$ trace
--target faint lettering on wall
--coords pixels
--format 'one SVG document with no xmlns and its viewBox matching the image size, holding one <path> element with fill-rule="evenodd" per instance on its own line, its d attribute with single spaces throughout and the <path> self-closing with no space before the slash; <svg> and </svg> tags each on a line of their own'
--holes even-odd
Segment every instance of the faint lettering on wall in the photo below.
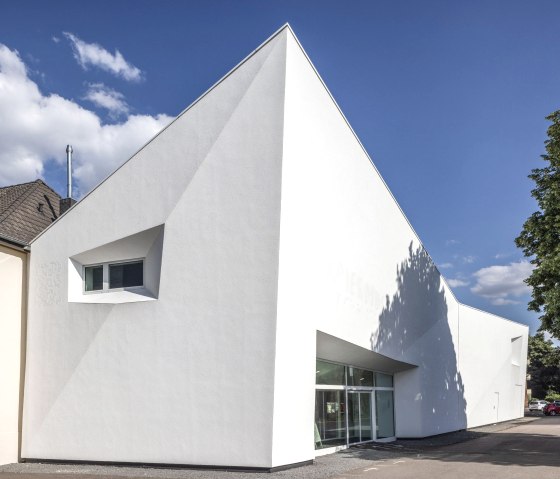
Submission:
<svg viewBox="0 0 560 479">
<path fill-rule="evenodd" d="M 371 314 L 375 313 L 381 304 L 381 298 L 373 284 L 356 271 L 351 270 L 340 263 L 332 266 L 331 276 L 336 289 L 336 296 L 339 307 L 346 308 L 350 308 L 355 311 Z"/>
<path fill-rule="evenodd" d="M 61 264 L 56 262 L 51 262 L 42 264 L 39 269 L 38 282 L 39 297 L 44 304 L 56 304 L 60 303 L 60 287 L 62 280 L 62 276 L 63 268 Z"/>
</svg>

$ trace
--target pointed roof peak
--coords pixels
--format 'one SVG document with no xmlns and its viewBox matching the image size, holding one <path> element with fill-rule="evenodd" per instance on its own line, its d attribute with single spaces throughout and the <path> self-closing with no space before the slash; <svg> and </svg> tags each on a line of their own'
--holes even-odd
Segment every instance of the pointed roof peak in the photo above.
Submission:
<svg viewBox="0 0 560 479">
<path fill-rule="evenodd" d="M 23 246 L 27 244 L 39 233 L 54 221 L 58 216 L 60 196 L 41 179 L 0 188 L 0 239 Z"/>
<path fill-rule="evenodd" d="M 295 34 L 289 22 L 287 22 L 283 24 L 278 31 L 288 30 L 289 31 L 295 36 Z"/>
<path fill-rule="evenodd" d="M 248 55 L 245 59 L 240 62 L 240 64 L 244 63 L 248 59 L 255 53 L 272 41 L 278 36 L 286 31 L 289 32 L 299 46 L 301 47 L 301 44 L 290 24 L 286 22 L 279 28 L 274 32 L 256 48 L 254 49 L 252 53 Z"/>
</svg>

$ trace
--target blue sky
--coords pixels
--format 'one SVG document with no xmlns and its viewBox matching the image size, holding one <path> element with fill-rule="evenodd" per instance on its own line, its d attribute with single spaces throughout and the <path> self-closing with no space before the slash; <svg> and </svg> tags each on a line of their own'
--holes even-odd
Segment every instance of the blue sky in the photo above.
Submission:
<svg viewBox="0 0 560 479">
<path fill-rule="evenodd" d="M 536 314 L 525 311 L 528 293 L 521 280 L 530 271 L 513 242 L 527 216 L 537 207 L 530 197 L 529 171 L 540 165 L 547 125 L 544 117 L 560 107 L 560 44 L 558 37 L 560 2 L 556 1 L 222 1 L 20 1 L 2 0 L 0 17 L 0 183 L 4 185 L 43 177 L 63 195 L 65 190 L 64 151 L 67 142 L 74 145 L 76 195 L 83 195 L 284 23 L 289 22 L 428 250 L 452 286 L 460 301 L 536 327 Z"/>
</svg>

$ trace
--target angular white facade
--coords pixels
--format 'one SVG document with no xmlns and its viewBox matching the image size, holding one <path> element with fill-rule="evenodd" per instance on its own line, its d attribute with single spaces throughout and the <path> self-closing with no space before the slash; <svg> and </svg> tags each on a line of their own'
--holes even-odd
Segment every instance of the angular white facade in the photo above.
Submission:
<svg viewBox="0 0 560 479">
<path fill-rule="evenodd" d="M 459 304 L 432 262 L 368 156 L 290 30 L 284 27 L 184 112 L 118 170 L 34 241 L 31 248 L 27 355 L 22 458 L 273 468 L 313 460 L 331 424 L 315 408 L 316 399 L 332 393 L 342 400 L 328 403 L 327 414 L 337 416 L 339 443 L 350 438 L 348 401 L 360 395 L 361 440 L 380 439 L 380 428 L 392 428 L 378 403 L 394 401 L 394 437 L 421 437 L 522 416 L 528 327 Z M 346 365 L 345 382 L 360 368 L 393 377 L 391 387 L 316 386 L 317 358 L 324 364 Z M 143 287 L 112 289 L 107 276 L 112 263 L 143 260 Z M 103 292 L 86 292 L 86 267 L 103 269 Z"/>
</svg>

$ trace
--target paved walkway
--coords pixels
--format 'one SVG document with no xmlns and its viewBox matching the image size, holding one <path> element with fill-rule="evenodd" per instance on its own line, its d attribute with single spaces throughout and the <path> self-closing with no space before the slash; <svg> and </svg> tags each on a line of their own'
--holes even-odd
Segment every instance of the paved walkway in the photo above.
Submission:
<svg viewBox="0 0 560 479">
<path fill-rule="evenodd" d="M 446 445 L 404 444 L 399 452 L 395 449 L 394 457 L 372 460 L 370 465 L 348 471 L 334 477 L 338 479 L 363 478 L 390 479 L 412 478 L 416 479 L 451 478 L 455 479 L 472 478 L 515 479 L 519 478 L 558 479 L 560 475 L 560 417 L 543 417 L 530 421 L 520 421 L 512 427 L 501 429 L 497 424 L 494 431 L 489 427 L 466 432 L 480 433 L 478 438 Z"/>
<path fill-rule="evenodd" d="M 389 444 L 378 444 L 355 448 L 319 458 L 313 465 L 272 473 L 243 473 L 222 471 L 103 466 L 40 464 L 14 464 L 0 467 L 0 479 L 69 479 L 71 475 L 79 479 L 102 479 L 106 477 L 172 479 L 281 479 L 285 478 L 302 479 L 352 479 L 357 477 L 385 479 L 413 478 L 418 479 L 438 477 L 458 479 L 480 477 L 491 477 L 495 479 L 514 479 L 519 478 L 558 479 L 560 475 L 560 417 L 529 418 L 420 440 L 399 441 Z"/>
</svg>

